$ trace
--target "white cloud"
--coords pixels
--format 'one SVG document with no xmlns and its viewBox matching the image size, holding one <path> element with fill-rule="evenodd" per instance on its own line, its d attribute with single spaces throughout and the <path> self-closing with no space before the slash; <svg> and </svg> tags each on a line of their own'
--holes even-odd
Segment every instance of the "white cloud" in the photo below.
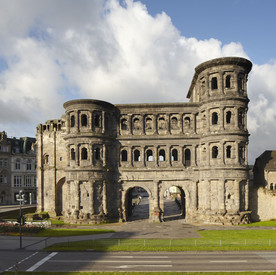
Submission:
<svg viewBox="0 0 276 275">
<path fill-rule="evenodd" d="M 233 42 L 224 45 L 217 39 L 200 40 L 183 36 L 175 27 L 167 14 L 163 13 L 153 17 L 148 13 L 145 5 L 129 0 L 122 7 L 117 0 L 85 0 L 78 2 L 73 0 L 47 1 L 27 0 L 23 2 L 19 0 L 10 1 L 0 0 L 1 5 L 0 16 L 0 40 L 4 41 L 0 46 L 0 56 L 8 66 L 0 71 L 0 110 L 1 119 L 0 126 L 10 134 L 20 136 L 31 128 L 29 135 L 34 135 L 36 125 L 52 118 L 59 118 L 63 112 L 62 103 L 73 98 L 94 98 L 108 101 L 112 103 L 151 102 L 167 102 L 184 101 L 196 66 L 209 59 L 225 56 L 237 56 L 248 57 L 241 44 Z M 275 119 L 276 102 L 274 91 L 276 84 L 275 75 L 276 67 L 275 62 L 259 66 L 255 65 L 249 79 L 249 96 L 251 100 L 248 122 L 249 128 L 252 133 L 250 146 L 255 147 L 257 134 L 261 127 L 267 137 L 275 133 L 270 124 Z M 272 139 L 266 138 L 267 146 L 272 143 Z"/>
</svg>

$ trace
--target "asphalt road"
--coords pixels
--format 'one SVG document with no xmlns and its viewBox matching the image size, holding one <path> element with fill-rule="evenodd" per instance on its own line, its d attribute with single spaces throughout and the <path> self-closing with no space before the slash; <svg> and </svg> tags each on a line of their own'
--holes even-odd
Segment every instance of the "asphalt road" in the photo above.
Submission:
<svg viewBox="0 0 276 275">
<path fill-rule="evenodd" d="M 165 252 L 161 253 L 137 252 L 117 252 L 101 253 L 89 251 L 90 252 L 54 252 L 4 251 L 0 251 L 0 272 L 5 271 L 54 271 L 58 272 L 81 271 L 178 271 L 180 272 L 195 271 L 199 272 L 204 271 L 276 271 L 276 252 L 185 252 L 171 253 Z"/>
</svg>

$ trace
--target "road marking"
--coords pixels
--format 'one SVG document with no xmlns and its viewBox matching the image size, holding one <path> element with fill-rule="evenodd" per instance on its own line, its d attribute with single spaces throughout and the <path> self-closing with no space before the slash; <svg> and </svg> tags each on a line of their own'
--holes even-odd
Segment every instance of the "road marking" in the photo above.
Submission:
<svg viewBox="0 0 276 275">
<path fill-rule="evenodd" d="M 37 252 L 34 253 L 20 261 L 21 262 L 15 262 L 17 263 L 4 271 L 8 271 L 14 268 L 19 264 L 20 264 L 25 261 L 34 256 L 39 253 Z"/>
<path fill-rule="evenodd" d="M 212 260 L 214 261 L 210 261 L 208 262 L 217 263 L 240 263 L 249 262 L 246 260 Z"/>
<path fill-rule="evenodd" d="M 27 270 L 25 271 L 29 272 L 33 271 L 46 262 L 51 258 L 55 256 L 57 253 L 58 255 L 58 252 L 54 252 L 50 254 L 38 262 Z"/>
</svg>

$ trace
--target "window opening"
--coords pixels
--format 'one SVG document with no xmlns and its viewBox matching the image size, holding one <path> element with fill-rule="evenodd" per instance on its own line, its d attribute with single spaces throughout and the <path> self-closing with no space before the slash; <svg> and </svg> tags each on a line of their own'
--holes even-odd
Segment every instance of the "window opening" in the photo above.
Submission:
<svg viewBox="0 0 276 275">
<path fill-rule="evenodd" d="M 71 150 L 71 160 L 75 160 L 75 151 L 73 147 Z"/>
<path fill-rule="evenodd" d="M 31 170 L 32 168 L 32 164 L 30 160 L 28 160 L 27 165 L 27 170 Z"/>
<path fill-rule="evenodd" d="M 87 126 L 87 115 L 83 114 L 82 116 L 81 114 L 81 126 Z"/>
<path fill-rule="evenodd" d="M 75 125 L 75 117 L 73 114 L 70 119 L 70 127 L 74 127 Z"/>
<path fill-rule="evenodd" d="M 100 148 L 96 148 L 95 151 L 95 158 L 96 160 L 100 160 Z"/>
<path fill-rule="evenodd" d="M 151 130 L 152 128 L 152 119 L 151 118 L 147 118 L 146 121 L 146 128 L 147 130 Z"/>
<path fill-rule="evenodd" d="M 165 129 L 165 120 L 162 116 L 160 119 L 159 117 L 158 123 L 159 121 L 158 125 L 159 129 Z"/>
<path fill-rule="evenodd" d="M 214 76 L 211 80 L 211 89 L 213 90 L 218 89 L 217 78 L 215 77 Z"/>
<path fill-rule="evenodd" d="M 231 86 L 231 75 L 227 75 L 226 78 L 226 85 L 225 83 L 226 88 L 230 88 Z"/>
<path fill-rule="evenodd" d="M 159 152 L 159 161 L 162 161 L 160 162 L 165 161 L 165 150 L 161 149 Z"/>
<path fill-rule="evenodd" d="M 127 121 L 127 119 L 122 119 L 121 122 L 121 129 L 124 130 L 128 130 Z"/>
<path fill-rule="evenodd" d="M 121 160 L 125 162 L 126 160 L 127 162 L 127 151 L 126 150 L 122 150 L 121 155 Z"/>
<path fill-rule="evenodd" d="M 135 150 L 134 153 L 134 161 L 140 161 L 140 151 L 139 150 Z"/>
<path fill-rule="evenodd" d="M 147 154 L 146 152 L 147 157 L 147 161 L 152 162 L 153 160 L 153 153 L 151 149 L 147 150 Z"/>
<path fill-rule="evenodd" d="M 138 118 L 135 118 L 133 121 L 133 126 L 134 130 L 139 130 L 140 128 L 140 122 Z"/>
<path fill-rule="evenodd" d="M 15 167 L 16 170 L 20 170 L 20 163 L 21 165 L 20 160 L 16 160 Z"/>
<path fill-rule="evenodd" d="M 229 124 L 231 123 L 231 118 L 232 114 L 231 111 L 227 111 L 226 116 L 226 123 Z"/>
<path fill-rule="evenodd" d="M 185 129 L 186 128 L 190 128 L 190 118 L 189 117 L 185 117 L 184 122 Z"/>
<path fill-rule="evenodd" d="M 177 149 L 173 149 L 172 152 L 172 161 L 178 161 L 178 153 Z"/>
<path fill-rule="evenodd" d="M 100 117 L 97 113 L 94 118 L 94 123 L 95 127 L 100 127 Z"/>
<path fill-rule="evenodd" d="M 171 122 L 172 129 L 177 129 L 178 127 L 178 121 L 176 117 L 172 117 Z"/>
<path fill-rule="evenodd" d="M 82 148 L 81 151 L 81 159 L 83 160 L 87 160 L 87 148 Z"/>
<path fill-rule="evenodd" d="M 218 114 L 215 112 L 213 112 L 212 115 L 212 125 L 217 125 L 218 123 Z"/>
<path fill-rule="evenodd" d="M 186 149 L 184 154 L 185 160 L 185 166 L 190 166 L 191 164 L 191 153 L 190 149 Z"/>
<path fill-rule="evenodd" d="M 231 146 L 227 146 L 226 149 L 226 156 L 227 158 L 231 158 L 231 151 L 232 147 Z"/>
<path fill-rule="evenodd" d="M 218 147 L 217 146 L 213 146 L 212 149 L 212 157 L 213 159 L 217 159 L 218 157 Z"/>
</svg>

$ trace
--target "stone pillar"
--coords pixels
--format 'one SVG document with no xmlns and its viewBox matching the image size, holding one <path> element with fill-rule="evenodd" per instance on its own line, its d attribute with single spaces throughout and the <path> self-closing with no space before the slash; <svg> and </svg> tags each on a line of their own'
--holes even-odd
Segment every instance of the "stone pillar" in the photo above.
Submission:
<svg viewBox="0 0 276 275">
<path fill-rule="evenodd" d="M 90 212 L 90 216 L 93 215 L 94 215 L 94 182 L 90 181 L 92 182 L 89 182 L 90 186 L 89 187 L 90 203 L 89 208 Z"/>
<path fill-rule="evenodd" d="M 75 182 L 74 180 L 74 185 L 75 189 L 74 187 L 75 191 L 74 189 L 75 203 L 75 207 L 73 215 L 76 220 L 78 219 L 79 211 L 80 204 L 79 189 L 79 182 L 77 179 Z"/>
<path fill-rule="evenodd" d="M 102 111 L 102 133 L 105 133 L 105 111 Z"/>
<path fill-rule="evenodd" d="M 234 211 L 238 213 L 240 209 L 240 184 L 239 180 L 235 180 L 235 203 L 236 209 Z"/>
<path fill-rule="evenodd" d="M 152 201 L 150 207 L 150 220 L 154 222 L 160 222 L 161 220 L 161 213 L 159 205 L 159 181 L 157 181 L 153 183 L 154 185 L 152 197 Z"/>
<path fill-rule="evenodd" d="M 107 207 L 107 200 L 106 185 L 107 184 L 105 179 L 103 182 L 103 203 L 102 201 L 103 205 L 103 211 L 106 216 L 108 212 Z"/>
<path fill-rule="evenodd" d="M 225 199 L 224 194 L 225 186 L 225 182 L 223 180 L 219 180 L 221 181 L 218 181 L 218 204 L 219 210 L 223 211 L 224 213 L 225 209 Z"/>
</svg>

